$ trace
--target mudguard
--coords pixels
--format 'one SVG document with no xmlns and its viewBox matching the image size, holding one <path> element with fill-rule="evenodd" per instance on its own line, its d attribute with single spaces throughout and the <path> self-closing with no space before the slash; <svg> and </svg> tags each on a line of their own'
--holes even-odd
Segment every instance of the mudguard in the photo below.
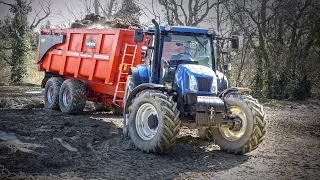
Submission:
<svg viewBox="0 0 320 180">
<path fill-rule="evenodd" d="M 221 97 L 219 98 L 227 96 L 229 93 L 251 93 L 252 90 L 248 88 L 234 87 L 226 89 L 220 93 L 218 97 Z"/>
<path fill-rule="evenodd" d="M 153 89 L 165 91 L 166 89 L 167 88 L 163 85 L 151 83 L 144 83 L 142 84 L 141 84 L 135 87 L 130 94 L 126 101 L 124 109 L 124 114 L 127 114 L 128 112 L 128 107 L 132 104 L 132 100 L 136 95 L 138 93 L 146 89 L 150 89 L 151 90 Z"/>
<path fill-rule="evenodd" d="M 39 40 L 39 49 L 38 64 L 41 61 L 48 51 L 49 50 L 54 46 L 58 44 L 64 43 L 66 40 L 66 35 L 40 35 Z"/>
</svg>

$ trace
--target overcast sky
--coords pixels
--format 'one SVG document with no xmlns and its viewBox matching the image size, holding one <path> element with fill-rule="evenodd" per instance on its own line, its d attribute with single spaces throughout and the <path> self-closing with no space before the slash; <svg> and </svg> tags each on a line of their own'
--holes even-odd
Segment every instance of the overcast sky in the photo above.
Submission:
<svg viewBox="0 0 320 180">
<path fill-rule="evenodd" d="M 53 26 L 56 26 L 61 24 L 62 23 L 66 24 L 70 20 L 74 20 L 73 15 L 80 16 L 81 12 L 84 12 L 84 7 L 79 0 L 51 0 L 52 3 L 51 8 L 52 13 L 48 19 L 49 20 L 50 20 Z M 43 0 L 35 0 L 32 4 L 33 11 L 30 14 L 28 18 L 30 22 L 32 22 L 35 16 L 37 11 L 41 10 L 41 7 L 38 2 Z M 9 10 L 10 7 L 6 5 L 0 4 L 0 19 L 2 19 L 7 15 L 12 15 Z M 141 16 L 140 21 L 144 23 L 149 22 L 152 17 L 150 14 L 146 15 L 145 14 Z M 151 1 L 149 0 L 138 0 L 139 2 L 147 7 L 151 7 Z M 199 25 L 202 27 L 208 28 L 210 27 L 214 27 L 213 23 L 212 21 L 212 25 L 210 21 L 210 23 L 203 23 Z M 158 9 L 158 11 L 161 15 L 161 9 L 159 5 L 154 7 L 156 8 L 154 9 Z M 13 3 L 15 1 L 11 0 L 2 0 L 5 2 L 9 3 Z M 146 13 L 148 13 L 148 11 L 144 9 L 142 11 Z M 40 16 L 43 16 L 43 13 L 40 13 Z M 62 16 L 58 14 L 61 12 Z M 121 4 L 121 0 L 117 0 L 120 2 Z M 71 9 L 72 13 L 69 10 Z M 163 14 L 162 17 L 164 17 Z"/>
</svg>

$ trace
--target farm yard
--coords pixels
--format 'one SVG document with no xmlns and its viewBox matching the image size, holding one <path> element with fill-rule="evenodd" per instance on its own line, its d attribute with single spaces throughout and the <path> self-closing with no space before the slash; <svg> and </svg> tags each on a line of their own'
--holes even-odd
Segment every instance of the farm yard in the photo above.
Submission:
<svg viewBox="0 0 320 180">
<path fill-rule="evenodd" d="M 304 102 L 272 101 L 263 102 L 267 116 L 267 133 L 263 142 L 256 150 L 245 155 L 234 155 L 223 152 L 213 142 L 203 141 L 197 137 L 197 130 L 191 130 L 185 127 L 181 128 L 178 141 L 171 152 L 163 155 L 147 154 L 136 149 L 131 141 L 122 135 L 122 117 L 113 115 L 108 112 L 94 112 L 92 104 L 87 103 L 85 111 L 79 115 L 67 115 L 60 112 L 43 108 L 43 91 L 39 86 L 29 85 L 21 86 L 0 86 L 0 179 L 317 179 L 320 174 L 320 120 L 319 115 L 320 107 L 319 103 Z"/>
</svg>

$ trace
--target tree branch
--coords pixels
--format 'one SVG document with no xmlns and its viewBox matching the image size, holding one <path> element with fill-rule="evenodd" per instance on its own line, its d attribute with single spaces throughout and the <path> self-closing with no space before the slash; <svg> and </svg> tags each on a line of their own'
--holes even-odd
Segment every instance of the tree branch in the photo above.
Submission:
<svg viewBox="0 0 320 180">
<path fill-rule="evenodd" d="M 6 56 L 2 53 L 0 53 L 0 58 L 1 58 L 7 63 L 11 66 L 13 65 Z"/>
<path fill-rule="evenodd" d="M 14 4 L 7 3 L 2 1 L 0 1 L 0 4 L 8 5 L 9 6 L 13 8 L 14 8 Z"/>
<path fill-rule="evenodd" d="M 38 1 L 40 5 L 42 10 L 45 14 L 43 17 L 39 17 L 39 15 L 41 11 L 38 12 L 34 18 L 33 22 L 30 26 L 30 29 L 34 29 L 35 28 L 45 19 L 50 16 L 51 12 L 51 7 L 52 3 L 51 0 L 44 0 L 42 1 L 38 0 Z M 47 4 L 45 5 L 44 6 L 44 1 Z M 38 20 L 35 19 L 39 18 L 38 19 Z"/>
</svg>

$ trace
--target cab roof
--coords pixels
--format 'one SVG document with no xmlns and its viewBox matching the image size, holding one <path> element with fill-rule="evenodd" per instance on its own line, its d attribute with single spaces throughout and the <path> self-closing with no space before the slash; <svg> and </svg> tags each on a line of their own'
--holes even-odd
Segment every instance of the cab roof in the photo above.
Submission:
<svg viewBox="0 0 320 180">
<path fill-rule="evenodd" d="M 214 30 L 201 28 L 185 26 L 160 26 L 160 31 L 172 32 L 183 33 L 190 33 L 206 35 L 212 33 L 210 34 L 216 35 L 216 32 Z M 147 28 L 148 31 L 152 31 L 152 33 L 155 29 L 155 26 L 152 25 Z M 167 27 L 172 28 L 169 31 L 165 29 L 169 28 Z"/>
</svg>

